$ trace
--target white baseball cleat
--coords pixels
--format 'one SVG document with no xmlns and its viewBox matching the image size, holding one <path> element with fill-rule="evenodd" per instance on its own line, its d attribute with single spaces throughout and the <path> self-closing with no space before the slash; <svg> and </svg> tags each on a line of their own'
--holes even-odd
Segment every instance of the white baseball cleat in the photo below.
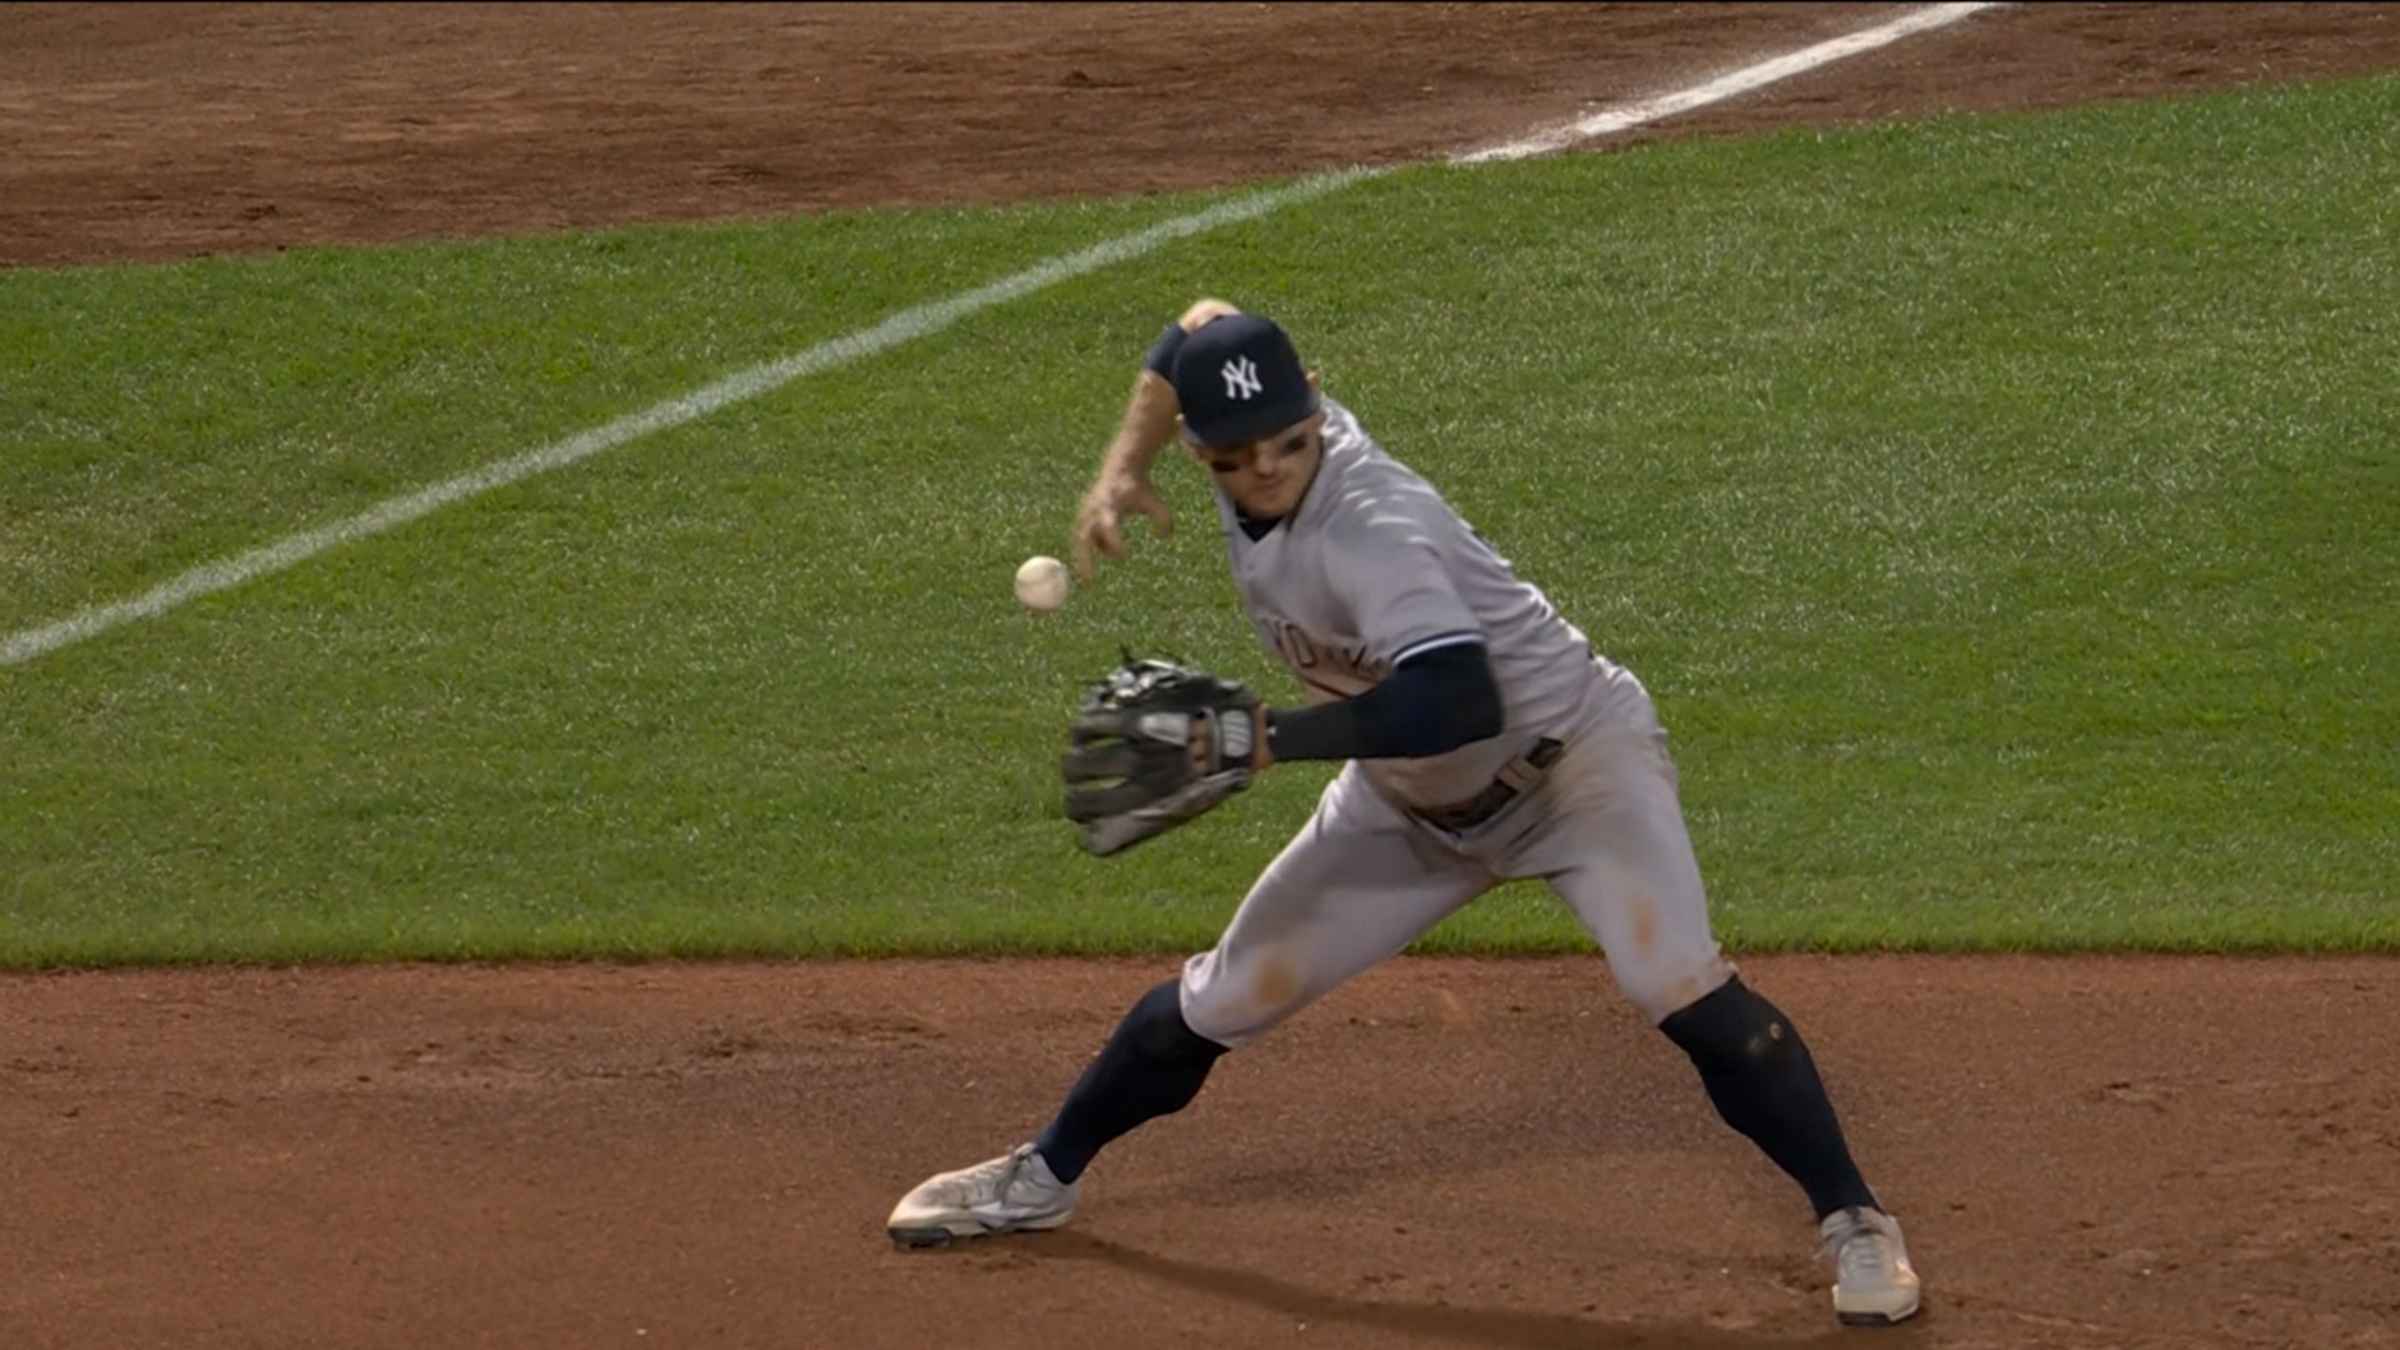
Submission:
<svg viewBox="0 0 2400 1350">
<path fill-rule="evenodd" d="M 897 1205 L 886 1224 L 890 1239 L 902 1247 L 941 1246 L 955 1238 L 1054 1228 L 1067 1222 L 1076 1206 L 1077 1186 L 1059 1181 L 1030 1142 L 1009 1153 L 966 1169 L 935 1175 L 913 1189 Z"/>
<path fill-rule="evenodd" d="M 1820 1254 L 1833 1259 L 1836 1276 L 1832 1297 L 1838 1320 L 1849 1325 L 1892 1325 L 1917 1313 L 1920 1302 L 1920 1281 L 1910 1262 L 1898 1221 L 1876 1208 L 1848 1207 L 1826 1216 L 1819 1226 Z"/>
</svg>

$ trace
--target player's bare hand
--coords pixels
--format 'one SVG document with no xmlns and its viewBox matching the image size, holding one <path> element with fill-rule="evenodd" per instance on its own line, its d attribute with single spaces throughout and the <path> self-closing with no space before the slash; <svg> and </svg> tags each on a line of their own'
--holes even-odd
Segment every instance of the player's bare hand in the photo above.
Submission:
<svg viewBox="0 0 2400 1350">
<path fill-rule="evenodd" d="M 1126 518 L 1135 513 L 1148 517 L 1160 538 L 1172 537 L 1172 517 L 1168 506 L 1145 476 L 1129 474 L 1108 474 L 1096 480 L 1086 494 L 1079 509 L 1072 536 L 1073 562 L 1079 578 L 1088 583 L 1093 577 L 1098 554 L 1118 561 L 1128 556 L 1124 530 Z"/>
</svg>

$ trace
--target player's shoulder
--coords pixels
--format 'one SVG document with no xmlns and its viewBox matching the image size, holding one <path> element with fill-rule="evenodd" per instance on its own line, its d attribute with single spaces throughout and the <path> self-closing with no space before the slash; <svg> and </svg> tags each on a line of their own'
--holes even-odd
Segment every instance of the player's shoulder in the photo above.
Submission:
<svg viewBox="0 0 2400 1350">
<path fill-rule="evenodd" d="M 1331 541 L 1369 548 L 1381 542 L 1422 539 L 1448 531 L 1457 516 L 1431 483 L 1368 436 L 1349 409 L 1327 399 L 1326 458 L 1320 470 L 1327 478 L 1322 528 Z"/>
<path fill-rule="evenodd" d="M 1352 410 L 1328 397 L 1323 400 L 1326 415 L 1324 468 L 1346 489 L 1343 495 L 1353 503 L 1406 499 L 1440 503 L 1440 492 L 1423 476 L 1396 457 L 1368 432 Z"/>
</svg>

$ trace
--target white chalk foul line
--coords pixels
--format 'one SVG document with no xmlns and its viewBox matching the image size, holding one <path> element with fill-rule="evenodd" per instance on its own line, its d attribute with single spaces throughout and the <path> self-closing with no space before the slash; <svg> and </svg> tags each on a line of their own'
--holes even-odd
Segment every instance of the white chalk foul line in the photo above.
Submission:
<svg viewBox="0 0 2400 1350">
<path fill-rule="evenodd" d="M 131 600 L 86 609 L 66 619 L 11 635 L 0 646 L 0 666 L 18 664 L 133 621 L 156 616 L 192 600 L 289 568 L 338 546 L 407 524 L 450 504 L 568 465 L 655 432 L 670 429 L 773 391 L 796 379 L 845 365 L 944 329 L 974 313 L 1224 225 L 1253 219 L 1389 170 L 1360 168 L 1318 176 L 1275 190 L 1242 198 L 1051 260 L 983 287 L 897 313 L 872 327 L 818 344 L 791 356 L 745 370 L 694 391 L 541 448 L 503 459 L 384 502 L 337 523 L 306 531 L 224 560 L 201 565 Z"/>
<path fill-rule="evenodd" d="M 364 512 L 189 571 L 130 600 L 88 608 L 63 620 L 11 634 L 0 644 L 0 667 L 20 664 L 134 621 L 157 616 L 183 604 L 298 565 L 329 550 L 410 523 L 445 506 L 576 462 L 658 431 L 670 429 L 776 390 L 798 378 L 842 366 L 935 333 L 975 313 L 1221 226 L 1251 220 L 1389 172 L 1390 168 L 1354 168 L 1255 194 L 1042 263 L 987 286 L 899 312 L 876 325 L 750 369 L 545 447 L 502 459 L 369 508 Z M 1524 158 L 1698 108 L 1996 6 L 1991 3 L 1933 4 L 1894 21 L 1807 48 L 1659 98 L 1607 110 L 1535 136 L 1455 156 L 1451 162 L 1465 164 Z"/>
<path fill-rule="evenodd" d="M 1820 43 L 1671 94 L 1605 109 L 1548 131 L 1453 157 L 1453 163 L 1467 164 L 1518 159 L 1558 150 L 1578 141 L 1613 134 L 1717 102 L 1906 37 L 1951 24 L 1980 11 L 1997 7 L 1994 3 L 1951 3 L 1931 5 L 1884 24 Z"/>
</svg>

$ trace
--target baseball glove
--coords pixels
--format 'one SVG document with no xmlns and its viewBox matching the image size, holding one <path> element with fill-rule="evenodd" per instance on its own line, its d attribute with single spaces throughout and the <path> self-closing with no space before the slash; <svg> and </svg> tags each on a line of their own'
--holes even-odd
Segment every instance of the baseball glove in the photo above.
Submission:
<svg viewBox="0 0 2400 1350">
<path fill-rule="evenodd" d="M 1078 825 L 1082 846 L 1094 856 L 1110 855 L 1197 817 L 1250 784 L 1261 702 L 1245 685 L 1167 661 L 1133 658 L 1128 652 L 1123 665 L 1087 688 L 1070 728 L 1070 746 L 1062 758 L 1066 816 Z"/>
</svg>

